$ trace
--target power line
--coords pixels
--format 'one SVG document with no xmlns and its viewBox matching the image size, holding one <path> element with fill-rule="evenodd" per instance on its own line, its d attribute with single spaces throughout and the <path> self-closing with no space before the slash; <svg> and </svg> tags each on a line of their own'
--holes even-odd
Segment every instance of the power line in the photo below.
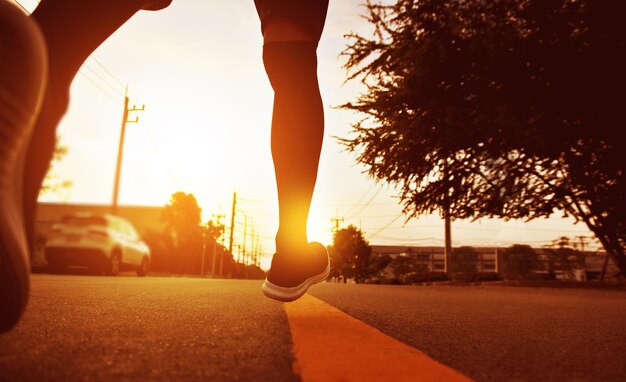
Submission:
<svg viewBox="0 0 626 382">
<path fill-rule="evenodd" d="M 331 218 L 331 221 L 334 225 L 334 227 L 332 231 L 336 234 L 339 230 L 339 224 L 340 222 L 344 222 L 344 218 L 342 216 L 341 218 L 337 216 L 338 217 L 335 217 Z"/>
<path fill-rule="evenodd" d="M 182 188 L 179 182 L 172 172 L 169 166 L 167 161 L 165 161 L 153 138 L 149 132 L 148 128 L 142 125 L 142 130 L 147 137 L 152 147 L 160 161 L 163 167 L 166 171 L 172 181 L 173 181 L 177 188 Z"/>
<path fill-rule="evenodd" d="M 121 106 L 123 102 L 115 96 L 124 97 L 124 94 L 120 88 L 126 85 L 108 69 L 105 66 L 105 65 L 92 54 L 87 58 L 94 61 L 98 67 L 104 71 L 109 77 L 119 85 L 119 87 L 113 85 L 86 62 L 82 65 L 97 77 L 115 93 L 115 95 L 108 90 L 104 88 L 81 69 L 78 70 L 79 75 L 80 74 L 116 104 Z M 146 128 L 144 131 L 161 162 L 166 163 L 163 158 L 154 140 Z M 169 176 L 180 189 L 180 184 L 173 174 L 168 166 L 164 165 L 165 168 Z M 18 0 L 13 0 L 17 5 L 28 14 L 30 13 Z M 130 94 L 137 98 L 132 91 Z"/>
<path fill-rule="evenodd" d="M 91 78 L 85 73 L 79 69 L 78 73 L 82 75 L 90 82 L 117 104 L 122 104 L 122 102 L 110 93 L 103 88 L 95 81 Z M 120 90 L 111 85 L 108 81 L 98 74 L 95 70 L 91 68 L 87 65 L 84 65 L 113 90 L 121 95 L 124 95 Z M 32 13 L 22 5 L 20 1 L 16 0 L 13 0 L 23 11 L 30 15 Z M 108 73 L 111 77 L 115 79 L 121 84 L 110 72 L 98 61 L 93 57 L 92 58 L 96 61 L 100 67 Z"/>
<path fill-rule="evenodd" d="M 373 203 L 369 202 L 365 203 L 317 203 L 311 203 L 318 206 L 340 206 L 355 207 L 367 205 L 372 206 L 397 206 L 398 204 L 393 202 L 389 202 Z M 272 205 L 276 203 L 276 201 L 265 200 L 261 199 L 248 198 L 242 197 L 243 198 L 238 197 L 238 201 L 240 199 L 244 201 L 255 203 L 259 204 Z M 378 192 L 382 191 L 381 188 Z"/>
<path fill-rule="evenodd" d="M 359 210 L 351 215 L 348 216 L 348 218 L 351 218 L 356 216 L 360 213 L 363 212 L 378 195 L 382 189 L 383 188 L 379 188 L 374 195 L 370 198 L 366 204 L 362 206 Z"/>
<path fill-rule="evenodd" d="M 96 82 L 83 72 L 80 70 L 77 72 L 80 74 L 92 84 L 95 86 L 115 103 L 118 105 L 122 105 L 123 103 L 113 95 L 107 91 L 103 88 Z"/>
<path fill-rule="evenodd" d="M 118 87 L 111 85 L 107 79 L 106 79 L 98 73 L 90 66 L 86 63 L 82 65 L 88 69 L 95 75 L 105 84 L 112 90 L 116 93 L 123 97 L 124 96 L 124 92 Z"/>
<path fill-rule="evenodd" d="M 355 203 L 356 204 L 358 204 L 362 202 L 362 201 L 366 196 L 375 186 L 375 184 L 372 184 L 366 191 Z M 353 207 L 349 209 L 346 213 L 346 215 L 349 215 L 352 211 L 354 209 L 354 205 Z"/>
<path fill-rule="evenodd" d="M 125 84 L 109 71 L 93 54 L 89 57 L 101 68 L 115 81 L 122 87 L 126 86 L 125 85 Z M 130 94 L 134 96 L 133 92 L 131 90 Z"/>
<path fill-rule="evenodd" d="M 405 214 L 401 214 L 399 215 L 388 223 L 388 224 L 384 226 L 373 234 L 369 235 L 370 238 L 374 237 L 386 229 L 393 224 L 400 218 Z"/>
<path fill-rule="evenodd" d="M 403 238 L 386 236 L 382 235 L 380 235 L 376 236 L 380 239 L 384 240 L 393 241 L 409 242 L 418 241 L 442 241 L 442 239 L 437 238 L 433 237 L 413 238 Z"/>
<path fill-rule="evenodd" d="M 110 82 L 98 73 L 85 62 L 83 66 L 90 70 L 96 76 L 104 83 L 116 93 L 121 96 L 125 95 L 121 89 L 126 85 L 121 81 L 106 68 L 97 58 L 92 55 L 88 56 L 105 72 L 109 75 L 109 77 L 118 83 L 119 87 L 110 84 Z M 117 103 L 121 104 L 121 101 L 117 99 L 104 89 L 92 79 L 83 71 L 79 70 L 78 72 L 81 74 L 90 82 L 109 97 L 113 99 Z M 13 0 L 20 8 L 30 15 L 32 13 L 25 8 L 19 0 Z"/>
</svg>

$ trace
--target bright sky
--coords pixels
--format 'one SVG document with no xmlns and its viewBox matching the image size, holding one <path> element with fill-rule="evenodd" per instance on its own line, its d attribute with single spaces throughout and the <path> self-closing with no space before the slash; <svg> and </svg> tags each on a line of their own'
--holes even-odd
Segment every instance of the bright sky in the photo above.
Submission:
<svg viewBox="0 0 626 382">
<path fill-rule="evenodd" d="M 121 183 L 120 204 L 165 205 L 173 192 L 180 190 L 194 194 L 202 208 L 205 221 L 221 212 L 229 222 L 233 190 L 238 193 L 236 243 L 243 244 L 244 214 L 260 237 L 264 255 L 262 266 L 267 269 L 273 249 L 273 237 L 277 224 L 276 194 L 270 151 L 271 89 L 263 69 L 260 27 L 253 0 L 175 0 L 170 7 L 162 11 L 139 13 L 105 42 L 83 66 L 72 87 L 70 109 L 58 128 L 62 142 L 70 151 L 56 169 L 59 178 L 73 180 L 73 187 L 63 195 L 47 194 L 41 200 L 77 203 L 110 203 L 123 105 L 124 83 L 130 84 L 131 104 L 146 105 L 146 111 L 138 114 L 140 123 L 128 124 Z M 362 228 L 372 244 L 414 245 L 443 245 L 443 221 L 437 216 L 425 216 L 405 223 L 393 190 L 368 178 L 333 136 L 346 137 L 358 115 L 334 107 L 357 97 L 361 88 L 357 83 L 344 84 L 346 74 L 340 54 L 346 44 L 344 34 L 353 31 L 370 34 L 371 30 L 361 17 L 363 0 L 331 0 L 326 27 L 318 50 L 320 83 L 325 107 L 326 131 L 318 182 L 309 223 L 309 238 L 327 244 L 331 242 L 332 217 L 342 217 L 341 226 L 352 224 Z M 483 219 L 477 222 L 453 221 L 453 245 L 503 246 L 521 242 L 540 247 L 559 236 L 591 236 L 585 226 L 557 216 L 528 223 Z M 26 9 L 33 10 L 37 0 L 21 0 Z"/>
</svg>

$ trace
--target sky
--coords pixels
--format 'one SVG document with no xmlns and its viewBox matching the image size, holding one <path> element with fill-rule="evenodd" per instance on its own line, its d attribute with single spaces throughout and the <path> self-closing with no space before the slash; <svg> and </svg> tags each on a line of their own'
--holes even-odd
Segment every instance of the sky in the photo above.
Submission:
<svg viewBox="0 0 626 382">
<path fill-rule="evenodd" d="M 72 86 L 70 106 L 58 129 L 61 142 L 70 151 L 53 169 L 58 178 L 74 182 L 70 189 L 44 195 L 39 200 L 53 202 L 106 204 L 111 202 L 125 85 L 129 85 L 131 105 L 145 105 L 145 112 L 130 114 L 139 117 L 139 122 L 127 124 L 119 204 L 164 206 L 175 191 L 193 193 L 202 208 L 205 221 L 220 213 L 225 215 L 223 222 L 229 222 L 233 191 L 237 193 L 235 243 L 243 245 L 244 219 L 249 224 L 247 232 L 255 232 L 263 249 L 262 268 L 268 268 L 274 246 L 273 236 L 277 227 L 277 202 L 270 148 L 270 126 L 273 94 L 263 68 L 260 25 L 252 0 L 174 0 L 171 6 L 160 12 L 139 12 L 98 48 L 81 69 Z M 351 126 L 360 116 L 337 107 L 355 98 L 364 90 L 358 82 L 346 82 L 345 59 L 340 54 L 348 42 L 344 35 L 353 31 L 370 36 L 373 31 L 363 17 L 363 0 L 331 0 L 326 25 L 318 50 L 318 73 L 325 110 L 325 136 L 317 184 L 309 220 L 309 239 L 331 244 L 334 217 L 341 218 L 340 227 L 352 224 L 362 229 L 371 244 L 442 246 L 444 233 L 442 220 L 438 215 L 424 216 L 406 222 L 393 187 L 368 178 L 363 167 L 356 163 L 354 155 L 345 151 L 335 137 L 350 137 Z M 454 221 L 452 225 L 452 245 L 503 246 L 519 243 L 541 246 L 560 236 L 592 236 L 587 227 L 557 215 L 531 222 L 482 219 L 475 221 Z M 19 0 L 30 12 L 36 7 L 37 0 Z M 246 243 L 250 249 L 251 239 L 248 235 Z"/>
</svg>

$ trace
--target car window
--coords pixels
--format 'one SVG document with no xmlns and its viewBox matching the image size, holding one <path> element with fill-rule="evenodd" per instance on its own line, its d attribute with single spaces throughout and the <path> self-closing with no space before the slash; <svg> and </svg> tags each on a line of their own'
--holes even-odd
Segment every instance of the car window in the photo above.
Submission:
<svg viewBox="0 0 626 382">
<path fill-rule="evenodd" d="M 133 240 L 138 240 L 139 238 L 138 234 L 130 223 L 126 223 L 126 229 L 128 233 L 128 237 Z"/>
<path fill-rule="evenodd" d="M 120 231 L 118 222 L 115 220 L 109 220 L 108 224 L 109 228 L 116 232 L 118 232 Z"/>
</svg>

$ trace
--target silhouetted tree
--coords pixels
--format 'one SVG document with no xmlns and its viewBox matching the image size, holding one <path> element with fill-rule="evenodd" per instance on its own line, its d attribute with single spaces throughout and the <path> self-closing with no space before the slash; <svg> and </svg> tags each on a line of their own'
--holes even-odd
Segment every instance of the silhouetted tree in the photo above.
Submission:
<svg viewBox="0 0 626 382">
<path fill-rule="evenodd" d="M 143 233 L 142 237 L 150 249 L 151 257 L 150 269 L 153 271 L 159 271 L 170 272 L 174 270 L 173 257 L 174 249 L 172 237 L 164 232 L 159 232 L 152 230 L 148 230 Z"/>
<path fill-rule="evenodd" d="M 539 270 L 541 266 L 538 255 L 534 249 L 528 245 L 515 244 L 515 245 L 505 249 L 502 254 L 503 262 L 501 271 L 503 278 L 511 280 L 521 280 L 530 279 L 535 271 Z"/>
<path fill-rule="evenodd" d="M 363 281 L 369 277 L 371 271 L 369 262 L 372 249 L 371 248 L 368 241 L 364 238 L 362 231 L 350 224 L 347 228 L 341 229 L 334 233 L 333 244 L 330 250 L 332 276 L 341 276 L 345 278 L 353 278 L 358 283 Z"/>
<path fill-rule="evenodd" d="M 552 245 L 545 246 L 543 249 L 544 254 L 547 259 L 547 265 L 549 274 L 549 278 L 553 279 L 557 270 L 562 272 L 564 278 L 572 279 L 575 278 L 574 270 L 584 268 L 585 262 L 585 258 L 584 254 L 573 247 L 570 238 L 565 236 L 562 236 L 553 241 Z"/>
<path fill-rule="evenodd" d="M 623 21 L 626 2 L 581 0 L 477 0 L 455 1 L 425 0 L 398 0 L 390 6 L 367 2 L 367 17 L 376 30 L 371 38 L 353 34 L 345 51 L 350 78 L 361 80 L 368 90 L 357 99 L 343 107 L 363 114 L 364 118 L 354 125 L 354 136 L 342 141 L 368 169 L 370 176 L 399 186 L 405 213 L 410 217 L 440 211 L 448 199 L 451 216 L 458 219 L 497 217 L 507 219 L 548 217 L 558 210 L 586 224 L 626 275 L 626 227 L 624 163 L 619 131 L 623 123 L 626 82 L 626 25 Z"/>
<path fill-rule="evenodd" d="M 392 261 L 391 257 L 387 254 L 376 254 L 378 255 L 371 254 L 369 262 L 369 273 L 370 277 L 380 277 L 382 272 Z"/>
<path fill-rule="evenodd" d="M 213 271 L 213 266 L 215 263 L 215 272 L 219 272 L 220 260 L 222 263 L 222 270 L 223 274 L 227 274 L 232 271 L 232 267 L 230 263 L 231 255 L 229 259 L 226 255 L 226 250 L 218 241 L 224 233 L 225 228 L 223 224 L 219 224 L 210 219 L 205 226 L 203 226 L 204 243 L 206 256 L 205 257 L 205 264 L 204 269 L 206 274 Z"/>
<path fill-rule="evenodd" d="M 176 192 L 171 197 L 170 202 L 163 210 L 161 218 L 165 223 L 166 227 L 166 233 L 171 236 L 173 240 L 173 244 L 177 258 L 174 263 L 172 271 L 186 273 L 199 273 L 201 264 L 203 235 L 201 224 L 201 210 L 193 194 L 187 194 L 183 192 Z"/>
<path fill-rule="evenodd" d="M 266 276 L 265 272 L 259 267 L 255 265 L 247 265 L 240 263 L 233 262 L 233 269 L 232 273 L 234 278 L 245 279 L 264 279 Z"/>
<path fill-rule="evenodd" d="M 67 190 L 71 188 L 73 184 L 73 182 L 69 180 L 61 180 L 55 170 L 56 166 L 67 154 L 69 150 L 67 146 L 60 144 L 60 136 L 56 136 L 55 143 L 55 148 L 53 153 L 53 157 L 50 163 L 45 177 L 39 193 L 41 195 L 52 193 L 59 193 L 63 190 Z"/>
<path fill-rule="evenodd" d="M 415 271 L 415 264 L 416 264 L 415 260 L 407 256 L 396 256 L 390 263 L 389 265 L 393 273 L 395 278 L 400 279 L 404 275 Z"/>
<path fill-rule="evenodd" d="M 427 265 L 419 261 L 416 255 L 412 253 L 410 247 L 406 254 L 397 256 L 389 261 L 389 267 L 392 271 L 395 279 L 404 284 L 426 281 L 430 273 Z"/>
</svg>

